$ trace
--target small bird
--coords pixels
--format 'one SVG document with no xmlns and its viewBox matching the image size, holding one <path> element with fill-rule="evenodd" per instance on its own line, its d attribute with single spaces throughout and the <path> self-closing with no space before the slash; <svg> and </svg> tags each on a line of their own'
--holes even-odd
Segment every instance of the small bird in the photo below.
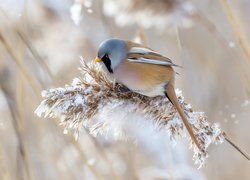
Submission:
<svg viewBox="0 0 250 180">
<path fill-rule="evenodd" d="M 105 70 L 119 83 L 123 84 L 132 91 L 136 92 L 143 95 L 151 97 L 160 96 L 166 96 L 169 100 L 174 106 L 177 110 L 192 140 L 201 152 L 203 149 L 195 136 L 194 132 L 190 125 L 184 112 L 178 101 L 175 91 L 174 85 L 176 72 L 174 71 L 173 67 L 178 67 L 178 65 L 174 64 L 170 59 L 156 52 L 150 48 L 144 46 L 140 44 L 129 41 L 125 41 L 120 39 L 108 39 L 100 44 L 97 56 L 95 60 L 97 62 L 103 62 Z"/>
<path fill-rule="evenodd" d="M 204 152 L 204 146 L 203 148 L 196 137 L 192 128 L 188 121 L 187 117 L 184 112 L 178 101 L 175 91 L 174 85 L 176 72 L 174 71 L 173 67 L 178 67 L 178 65 L 174 64 L 170 59 L 156 52 L 150 48 L 144 46 L 140 44 L 129 41 L 125 41 L 120 39 L 108 39 L 100 44 L 97 56 L 95 60 L 97 62 L 103 62 L 105 70 L 119 83 L 123 84 L 132 91 L 136 92 L 143 95 L 151 97 L 160 96 L 166 96 L 176 109 L 178 112 L 192 140 L 200 151 Z M 224 138 L 237 150 L 244 156 L 250 161 L 249 155 L 242 150 L 223 132 Z"/>
</svg>

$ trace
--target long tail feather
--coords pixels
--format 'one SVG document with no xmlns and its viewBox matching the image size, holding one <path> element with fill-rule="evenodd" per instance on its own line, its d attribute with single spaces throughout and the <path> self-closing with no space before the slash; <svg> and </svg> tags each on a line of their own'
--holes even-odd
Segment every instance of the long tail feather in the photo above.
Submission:
<svg viewBox="0 0 250 180">
<path fill-rule="evenodd" d="M 203 149 L 197 139 L 190 124 L 189 123 L 185 114 L 179 103 L 175 92 L 174 87 L 171 82 L 172 81 L 170 81 L 167 86 L 166 89 L 166 95 L 177 110 L 184 124 L 184 125 L 186 128 L 192 140 L 201 152 L 202 150 L 203 152 Z"/>
</svg>

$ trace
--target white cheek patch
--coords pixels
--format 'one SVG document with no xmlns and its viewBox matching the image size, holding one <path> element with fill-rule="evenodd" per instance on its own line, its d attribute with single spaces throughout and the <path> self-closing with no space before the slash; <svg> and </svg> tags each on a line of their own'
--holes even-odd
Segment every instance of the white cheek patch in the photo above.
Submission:
<svg viewBox="0 0 250 180">
<path fill-rule="evenodd" d="M 112 81 L 114 81 L 114 75 L 108 71 L 108 70 L 104 63 L 101 63 L 100 65 L 107 78 Z"/>
</svg>

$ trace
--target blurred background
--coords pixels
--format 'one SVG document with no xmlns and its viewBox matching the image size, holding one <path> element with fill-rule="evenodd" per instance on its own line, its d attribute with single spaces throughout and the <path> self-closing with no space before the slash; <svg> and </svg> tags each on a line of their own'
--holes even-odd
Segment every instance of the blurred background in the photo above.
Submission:
<svg viewBox="0 0 250 180">
<path fill-rule="evenodd" d="M 0 132 L 0 179 L 7 180 L 21 179 L 26 180 L 59 179 L 64 180 L 73 179 L 100 180 L 104 179 L 125 180 L 202 179 L 212 179 L 216 180 L 225 179 L 250 179 L 250 163 L 227 143 L 211 147 L 205 167 L 198 170 L 192 159 L 192 153 L 185 140 L 179 139 L 176 146 L 172 146 L 164 132 L 159 133 L 152 136 L 146 129 L 140 129 L 133 134 L 138 139 L 137 143 L 117 141 L 101 136 L 94 138 L 84 129 L 76 142 L 71 134 L 63 135 L 63 130 L 56 119 L 40 119 L 33 112 L 42 100 L 40 93 L 44 89 L 54 88 L 70 84 L 73 78 L 79 76 L 80 56 L 87 61 L 91 61 L 95 57 L 98 46 L 105 39 L 115 37 L 140 42 L 165 55 L 184 68 L 176 69 L 180 75 L 176 77 L 176 87 L 181 89 L 187 102 L 191 103 L 195 111 L 202 111 L 206 113 L 210 122 L 218 122 L 221 126 L 243 149 L 250 152 L 249 118 L 250 114 L 250 35 L 250 1 L 246 0 L 235 1 L 231 0 L 211 1 L 185 0 L 54 0 L 0 0 Z"/>
</svg>

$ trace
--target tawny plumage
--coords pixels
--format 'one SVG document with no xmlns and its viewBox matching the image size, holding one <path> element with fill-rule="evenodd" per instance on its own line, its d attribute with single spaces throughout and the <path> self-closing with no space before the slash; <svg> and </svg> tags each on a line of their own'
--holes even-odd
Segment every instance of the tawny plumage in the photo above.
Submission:
<svg viewBox="0 0 250 180">
<path fill-rule="evenodd" d="M 117 66 L 117 71 L 114 71 L 114 75 L 117 81 L 125 85 L 130 89 L 145 95 L 150 96 L 164 95 L 164 89 L 167 83 L 170 79 L 170 78 L 174 76 L 174 72 L 172 68 L 172 67 L 161 66 L 157 65 L 150 64 L 146 64 L 130 62 L 126 60 L 125 62 L 118 67 Z M 152 91 L 155 89 L 156 91 L 157 89 L 161 89 L 159 93 L 150 95 L 145 92 Z"/>
</svg>

